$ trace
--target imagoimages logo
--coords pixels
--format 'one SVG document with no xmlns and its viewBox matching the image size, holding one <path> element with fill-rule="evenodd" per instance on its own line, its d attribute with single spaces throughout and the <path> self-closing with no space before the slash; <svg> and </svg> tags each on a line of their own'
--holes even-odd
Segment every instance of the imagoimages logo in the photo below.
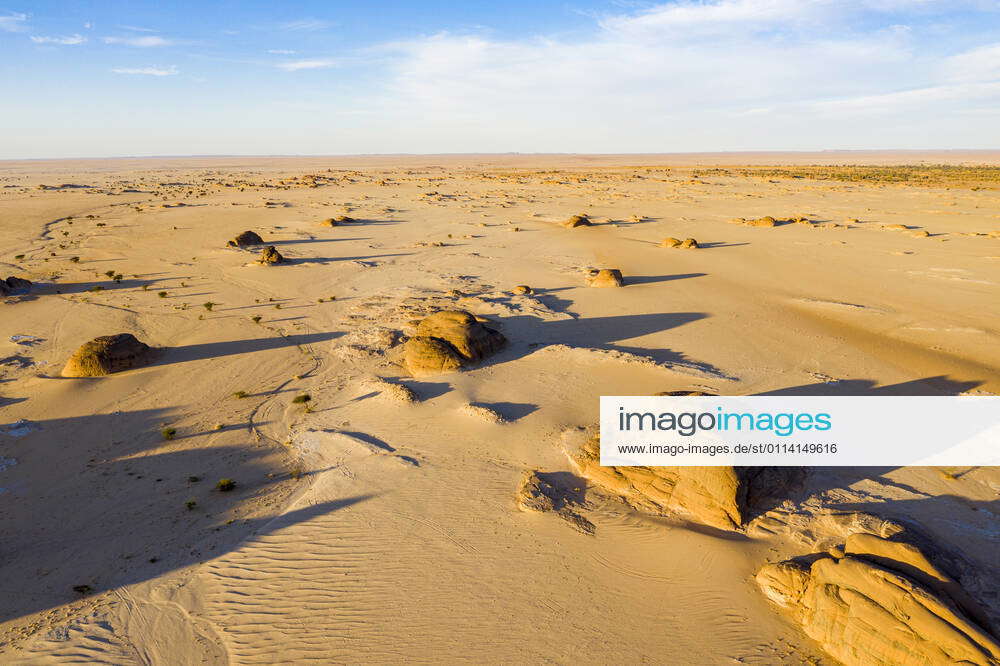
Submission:
<svg viewBox="0 0 1000 666">
<path fill-rule="evenodd" d="M 682 437 L 690 437 L 701 431 L 762 431 L 772 433 L 780 437 L 787 437 L 797 432 L 828 431 L 832 426 L 830 413 L 801 413 L 739 412 L 725 411 L 718 405 L 714 411 L 702 412 L 629 412 L 621 405 L 619 415 L 619 430 L 623 432 L 644 431 L 674 432 Z"/>
<path fill-rule="evenodd" d="M 1000 396 L 877 396 L 861 397 L 839 396 L 747 396 L 733 397 L 711 396 L 601 396 L 601 465 L 631 466 L 684 465 L 695 466 L 737 465 L 742 466 L 819 466 L 1000 465 Z"/>
</svg>

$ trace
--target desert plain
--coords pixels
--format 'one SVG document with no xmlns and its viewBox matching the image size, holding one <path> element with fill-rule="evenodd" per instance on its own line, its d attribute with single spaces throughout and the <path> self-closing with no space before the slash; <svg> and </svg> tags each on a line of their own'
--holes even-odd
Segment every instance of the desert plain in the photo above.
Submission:
<svg viewBox="0 0 1000 666">
<path fill-rule="evenodd" d="M 679 508 L 653 507 L 586 476 L 575 457 L 597 421 L 598 396 L 693 391 L 722 395 L 995 395 L 1000 380 L 1000 152 L 597 156 L 513 155 L 69 160 L 0 162 L 0 276 L 28 279 L 30 290 L 10 290 L 0 310 L 0 663 L 225 664 L 276 663 L 856 663 L 819 642 L 763 589 L 757 573 L 767 564 L 839 548 L 853 534 L 915 526 L 925 541 L 960 563 L 950 577 L 964 589 L 948 598 L 987 635 L 1000 625 L 1000 471 L 995 468 L 814 468 L 766 507 L 725 527 Z M 465 311 L 507 340 L 502 349 L 458 371 L 412 372 L 404 354 L 420 320 L 441 311 Z M 102 377 L 63 377 L 64 366 L 80 346 L 96 337 L 129 332 L 151 348 L 139 364 Z M 591 287 L 592 270 L 620 270 L 622 287 Z M 971 650 L 993 664 L 988 638 L 972 638 Z M 263 244 L 229 246 L 245 230 L 259 234 Z M 283 262 L 260 263 L 262 247 L 275 247 Z"/>
</svg>

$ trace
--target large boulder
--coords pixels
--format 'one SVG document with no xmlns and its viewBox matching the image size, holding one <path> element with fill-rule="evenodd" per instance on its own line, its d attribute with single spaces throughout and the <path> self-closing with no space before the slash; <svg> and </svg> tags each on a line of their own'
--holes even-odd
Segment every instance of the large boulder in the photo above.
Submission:
<svg viewBox="0 0 1000 666">
<path fill-rule="evenodd" d="M 12 276 L 4 280 L 0 278 L 0 297 L 25 294 L 30 290 L 32 283 L 28 280 Z"/>
<path fill-rule="evenodd" d="M 148 361 L 151 348 L 137 339 L 133 334 L 123 333 L 116 335 L 102 336 L 84 344 L 73 354 L 62 371 L 63 377 L 88 377 L 103 376 L 141 365 Z"/>
<path fill-rule="evenodd" d="M 594 436 L 570 456 L 580 474 L 611 493 L 618 495 L 636 509 L 655 514 L 677 514 L 700 524 L 724 530 L 740 530 L 754 516 L 784 499 L 802 481 L 804 470 L 794 467 L 737 467 L 729 466 L 707 467 L 667 466 L 600 466 L 600 437 Z"/>
<path fill-rule="evenodd" d="M 756 575 L 756 583 L 771 601 L 787 610 L 802 626 L 804 631 L 834 657 L 848 666 L 911 664 L 971 664 L 995 666 L 1000 663 L 1000 644 L 977 618 L 985 615 L 955 581 L 915 545 L 867 534 L 853 534 L 847 538 L 844 548 L 815 556 L 811 563 L 791 560 L 765 565 Z"/>
<path fill-rule="evenodd" d="M 241 233 L 228 243 L 231 246 L 236 247 L 240 247 L 263 244 L 263 240 L 257 233 L 248 230 Z"/>
<path fill-rule="evenodd" d="M 420 376 L 452 371 L 473 366 L 499 351 L 506 343 L 506 338 L 499 332 L 484 325 L 483 321 L 467 312 L 455 310 L 438 312 L 420 321 L 414 335 L 404 344 L 404 365 L 411 375 Z"/>
</svg>

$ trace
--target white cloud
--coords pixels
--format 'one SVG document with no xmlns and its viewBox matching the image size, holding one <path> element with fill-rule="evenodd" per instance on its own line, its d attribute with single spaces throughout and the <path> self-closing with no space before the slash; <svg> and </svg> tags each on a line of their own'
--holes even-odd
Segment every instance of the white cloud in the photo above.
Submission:
<svg viewBox="0 0 1000 666">
<path fill-rule="evenodd" d="M 140 37 L 104 37 L 102 41 L 107 44 L 123 45 L 142 48 L 169 46 L 175 43 L 173 41 L 157 36 L 144 36 Z"/>
<path fill-rule="evenodd" d="M 965 102 L 985 104 L 997 94 L 993 88 L 951 86 L 937 74 L 943 46 L 927 47 L 934 40 L 904 22 L 916 7 L 925 12 L 956 9 L 964 0 L 681 0 L 639 12 L 601 18 L 592 33 L 501 41 L 484 35 L 443 33 L 383 46 L 379 53 L 388 56 L 390 75 L 381 95 L 368 105 L 385 109 L 405 109 L 407 117 L 423 125 L 417 132 L 476 150 L 631 151 L 708 150 L 780 148 L 807 142 L 814 147 L 838 146 L 853 135 L 859 114 L 905 115 L 932 101 L 944 113 L 957 113 Z M 991 50 L 967 56 L 989 72 L 997 61 Z M 851 111 L 852 122 L 833 117 L 837 108 Z M 821 115 L 827 124 L 820 128 L 807 122 Z"/>
<path fill-rule="evenodd" d="M 270 49 L 266 52 L 270 54 L 281 55 L 293 55 L 297 52 L 293 50 L 279 49 Z"/>
<path fill-rule="evenodd" d="M 312 60 L 302 60 L 285 62 L 277 64 L 276 67 L 286 71 L 294 71 L 329 68 L 337 66 L 338 62 L 334 60 L 324 59 L 316 59 Z"/>
<path fill-rule="evenodd" d="M 994 79 L 1000 79 L 1000 42 L 972 49 L 949 57 L 942 62 L 942 71 L 947 78 L 957 81 L 980 81 Z"/>
<path fill-rule="evenodd" d="M 87 22 L 83 23 L 83 28 L 88 30 L 92 28 L 93 26 L 94 25 L 90 22 Z"/>
<path fill-rule="evenodd" d="M 287 31 L 319 31 L 331 27 L 332 23 L 323 20 L 313 19 L 303 19 L 279 24 L 279 29 Z"/>
<path fill-rule="evenodd" d="M 31 36 L 30 38 L 32 42 L 43 44 L 72 45 L 77 45 L 85 43 L 88 40 L 80 34 L 76 34 L 69 36 Z"/>
<path fill-rule="evenodd" d="M 27 25 L 28 15 L 23 13 L 8 13 L 10 14 L 0 16 L 0 31 L 9 32 L 23 32 L 27 30 Z"/>
<path fill-rule="evenodd" d="M 112 72 L 119 74 L 132 75 L 141 75 L 161 77 L 175 75 L 179 73 L 176 67 L 172 66 L 166 68 L 162 67 L 152 66 L 151 67 L 135 68 L 113 68 Z"/>
<path fill-rule="evenodd" d="M 117 27 L 122 29 L 136 32 L 153 33 L 158 32 L 157 30 L 148 28 L 129 25 L 121 25 Z"/>
</svg>

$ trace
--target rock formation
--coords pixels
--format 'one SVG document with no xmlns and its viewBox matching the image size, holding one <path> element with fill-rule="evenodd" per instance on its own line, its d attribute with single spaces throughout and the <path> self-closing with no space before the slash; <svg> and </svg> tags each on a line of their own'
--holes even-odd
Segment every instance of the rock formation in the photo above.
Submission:
<svg viewBox="0 0 1000 666">
<path fill-rule="evenodd" d="M 357 221 L 347 215 L 342 215 L 332 218 L 328 218 L 319 223 L 323 226 L 333 227 L 351 223 Z"/>
<path fill-rule="evenodd" d="M 274 246 L 269 246 L 263 249 L 259 261 L 261 264 L 270 265 L 282 263 L 286 260 L 277 250 Z"/>
<path fill-rule="evenodd" d="M 601 270 L 592 271 L 588 279 L 589 286 L 602 288 L 615 287 L 623 287 L 623 278 L 620 269 L 599 269 Z"/>
<path fill-rule="evenodd" d="M 484 325 L 483 321 L 464 311 L 449 311 L 436 312 L 420 321 L 413 336 L 407 340 L 404 346 L 404 364 L 410 375 L 419 376 L 453 371 L 473 366 L 500 350 L 506 343 L 506 338 L 499 332 Z"/>
<path fill-rule="evenodd" d="M 633 467 L 600 466 L 600 437 L 594 436 L 570 456 L 580 474 L 605 489 L 621 497 L 634 508 L 654 514 L 678 514 L 700 524 L 724 530 L 739 530 L 757 513 L 786 498 L 790 491 L 801 482 L 805 471 L 796 467 L 687 467 L 679 466 Z"/>
<path fill-rule="evenodd" d="M 228 244 L 233 247 L 240 247 L 263 244 L 262 238 L 256 233 L 248 230 L 243 232 L 232 240 L 230 240 Z"/>
<path fill-rule="evenodd" d="M 557 472 L 551 473 L 532 471 L 526 474 L 516 494 L 516 500 L 519 510 L 533 512 L 554 512 L 576 529 L 587 534 L 593 534 L 595 530 L 594 524 L 574 509 L 585 507 L 583 499 L 584 485 L 570 474 Z"/>
<path fill-rule="evenodd" d="M 671 237 L 667 237 L 660 243 L 661 247 L 668 247 L 682 249 L 698 249 L 699 245 L 695 239 L 689 238 L 682 240 Z"/>
<path fill-rule="evenodd" d="M 30 290 L 32 283 L 28 280 L 12 276 L 4 280 L 0 278 L 0 297 L 25 294 Z"/>
<path fill-rule="evenodd" d="M 574 215 L 562 223 L 562 226 L 566 228 L 575 228 L 583 226 L 591 226 L 592 223 L 587 215 L 583 214 Z"/>
<path fill-rule="evenodd" d="M 1000 644 L 984 627 L 983 612 L 954 579 L 921 548 L 904 540 L 892 540 L 864 533 L 848 535 L 843 548 L 816 556 L 810 563 L 792 560 L 766 565 L 756 574 L 756 583 L 771 601 L 788 610 L 804 631 L 834 657 L 849 666 L 879 664 L 975 664 L 984 666 L 1000 664 Z"/>
<path fill-rule="evenodd" d="M 151 350 L 149 346 L 139 341 L 133 334 L 122 333 L 116 335 L 102 336 L 84 344 L 73 354 L 62 371 L 63 377 L 88 377 L 103 376 L 144 364 L 148 359 Z"/>
</svg>

